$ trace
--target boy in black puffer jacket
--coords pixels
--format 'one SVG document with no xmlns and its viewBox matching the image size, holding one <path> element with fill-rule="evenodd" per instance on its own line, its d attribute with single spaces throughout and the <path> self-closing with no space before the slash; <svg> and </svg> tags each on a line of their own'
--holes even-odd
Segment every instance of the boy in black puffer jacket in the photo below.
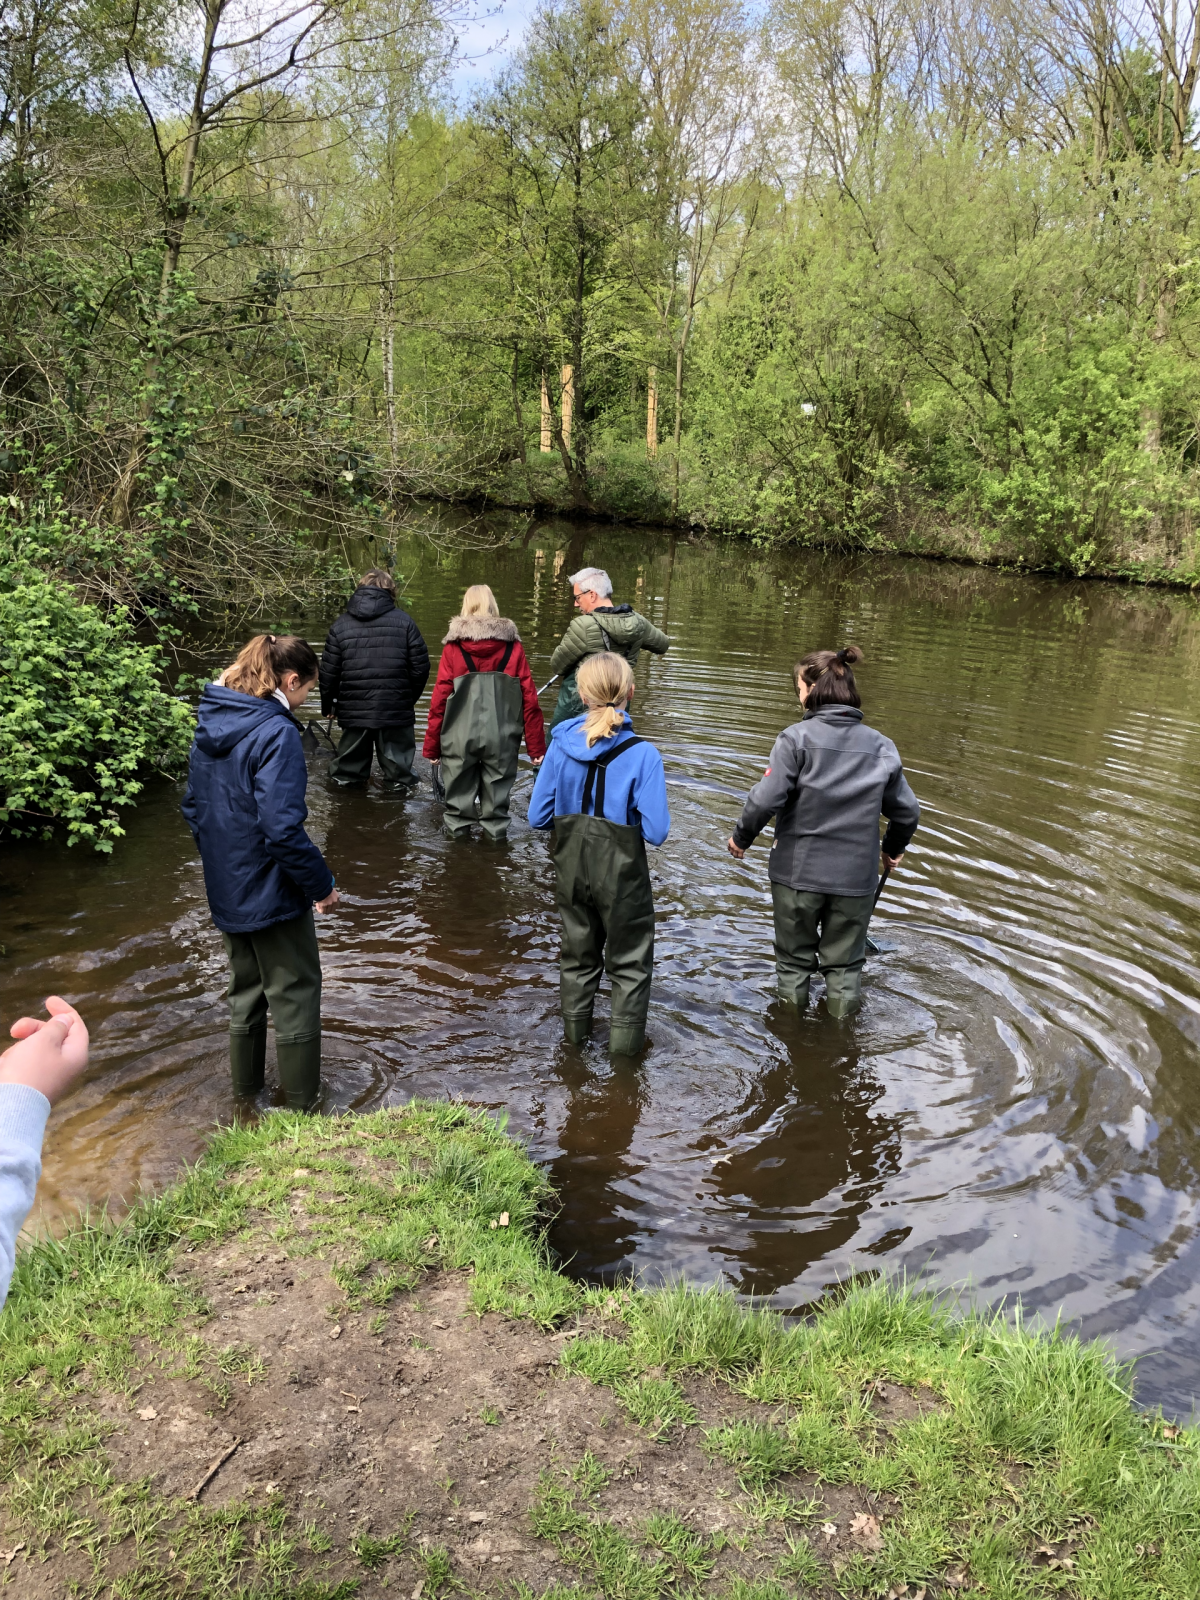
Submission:
<svg viewBox="0 0 1200 1600">
<path fill-rule="evenodd" d="M 346 609 L 328 633 L 320 666 L 320 690 L 323 716 L 336 712 L 342 735 L 331 769 L 331 781 L 342 787 L 369 781 L 373 751 L 378 757 L 386 784 L 407 786 L 416 783 L 412 770 L 415 751 L 415 704 L 423 692 L 431 669 L 426 645 L 412 617 L 396 605 L 394 580 L 383 570 L 373 569 L 363 576 Z"/>
</svg>

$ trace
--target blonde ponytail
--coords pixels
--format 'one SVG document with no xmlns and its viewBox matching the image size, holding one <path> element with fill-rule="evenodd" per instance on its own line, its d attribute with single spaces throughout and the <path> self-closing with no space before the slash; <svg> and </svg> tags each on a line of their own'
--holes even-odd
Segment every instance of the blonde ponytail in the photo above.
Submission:
<svg viewBox="0 0 1200 1600">
<path fill-rule="evenodd" d="M 581 700 L 589 707 L 589 713 L 583 725 L 587 745 L 590 749 L 597 741 L 610 737 L 623 726 L 625 707 L 635 687 L 634 675 L 627 659 L 614 653 L 604 652 L 588 657 L 579 668 L 575 679 Z"/>
<path fill-rule="evenodd" d="M 308 642 L 295 636 L 278 636 L 263 634 L 251 639 L 217 681 L 224 687 L 261 698 L 270 698 L 288 672 L 296 672 L 302 683 L 309 683 L 317 677 L 319 665 L 317 657 Z"/>
</svg>

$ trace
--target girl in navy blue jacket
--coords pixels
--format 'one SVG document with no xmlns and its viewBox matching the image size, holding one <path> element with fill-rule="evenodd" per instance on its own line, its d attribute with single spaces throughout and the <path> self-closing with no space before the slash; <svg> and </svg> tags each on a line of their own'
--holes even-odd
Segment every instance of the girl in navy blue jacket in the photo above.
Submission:
<svg viewBox="0 0 1200 1600">
<path fill-rule="evenodd" d="M 653 964 L 654 910 L 645 844 L 662 845 L 670 824 L 662 758 L 654 746 L 635 735 L 626 708 L 634 694 L 634 672 L 623 657 L 607 652 L 590 657 L 578 668 L 577 689 L 589 712 L 555 726 L 531 799 L 528 822 L 535 828 L 553 828 L 557 903 L 561 921 L 560 996 L 566 1039 L 578 1043 L 590 1037 L 595 996 L 604 969 L 613 983 L 609 1054 L 633 1055 L 643 1049 Z"/>
<path fill-rule="evenodd" d="M 206 686 L 199 705 L 198 726 L 190 757 L 188 790 L 182 808 L 201 854 L 208 902 L 230 960 L 230 1050 L 234 1094 L 253 1095 L 263 1088 L 268 1009 L 274 1022 L 280 1082 L 289 1108 L 308 1109 L 319 1096 L 321 1057 L 321 973 L 313 913 L 329 911 L 339 898 L 330 869 L 305 831 L 307 773 L 295 711 L 318 679 L 318 660 L 307 642 L 293 636 L 260 635 L 251 640 L 217 682 Z"/>
</svg>

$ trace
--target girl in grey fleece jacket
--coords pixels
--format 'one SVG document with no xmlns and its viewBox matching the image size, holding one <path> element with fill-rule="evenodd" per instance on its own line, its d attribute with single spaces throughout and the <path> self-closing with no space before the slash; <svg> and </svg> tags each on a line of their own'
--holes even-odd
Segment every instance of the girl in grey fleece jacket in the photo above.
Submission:
<svg viewBox="0 0 1200 1600">
<path fill-rule="evenodd" d="M 0 1308 L 6 1300 L 14 1266 L 17 1236 L 32 1206 L 40 1173 L 43 1135 L 51 1106 L 87 1067 L 89 1043 L 87 1029 L 78 1013 L 58 996 L 50 996 L 45 1003 L 51 1020 L 19 1019 L 10 1031 L 19 1042 L 0 1056 Z"/>
<path fill-rule="evenodd" d="M 920 806 L 905 778 L 894 743 L 865 724 L 852 668 L 862 652 L 852 645 L 837 651 L 813 651 L 793 668 L 794 683 L 805 715 L 777 738 L 763 778 L 752 789 L 727 848 L 740 860 L 771 817 L 775 816 L 775 836 L 769 859 L 780 997 L 803 1007 L 808 1004 L 810 976 L 819 968 L 825 979 L 828 1012 L 845 1017 L 857 1008 L 880 857 L 889 871 L 898 865 L 919 823 Z M 880 846 L 879 816 L 888 820 L 888 830 Z"/>
</svg>

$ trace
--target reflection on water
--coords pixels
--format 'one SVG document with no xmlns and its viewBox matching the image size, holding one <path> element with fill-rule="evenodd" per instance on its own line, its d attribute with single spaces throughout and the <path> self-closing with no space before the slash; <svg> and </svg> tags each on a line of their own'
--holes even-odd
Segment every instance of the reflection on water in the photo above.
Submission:
<svg viewBox="0 0 1200 1600">
<path fill-rule="evenodd" d="M 1200 1231 L 1197 1227 L 1200 881 L 1193 841 L 1200 787 L 1200 624 L 1190 599 L 921 564 L 700 549 L 601 528 L 544 526 L 501 552 L 450 557 L 401 550 L 413 612 L 434 645 L 466 582 L 486 577 L 520 627 L 539 681 L 571 611 L 563 575 L 588 560 L 610 568 L 619 591 L 676 638 L 670 656 L 640 663 L 637 726 L 664 749 L 673 811 L 672 839 L 651 858 L 660 921 L 650 1051 L 640 1069 L 610 1065 L 602 1048 L 569 1048 L 559 1036 L 552 872 L 543 840 L 516 820 L 508 845 L 446 843 L 431 794 L 329 793 L 322 758 L 311 761 L 312 830 L 333 864 L 345 902 L 322 928 L 329 1107 L 361 1108 L 418 1094 L 459 1095 L 506 1111 L 563 1195 L 553 1243 L 573 1269 L 595 1277 L 692 1275 L 800 1306 L 852 1272 L 905 1269 L 1070 1318 L 1142 1359 L 1142 1394 L 1189 1409 L 1200 1366 L 1189 1329 L 1200 1305 Z M 166 1182 L 232 1111 L 224 1058 L 224 959 L 173 786 L 152 790 L 112 861 L 41 848 L 8 847 L 2 868 L 6 1018 L 56 989 L 77 1001 L 94 1027 L 94 1067 L 52 1121 L 42 1198 L 47 1218 Z M 788 666 L 803 649 L 851 640 L 863 646 L 867 717 L 897 741 L 924 808 L 924 826 L 878 911 L 891 950 L 868 963 L 865 1009 L 848 1024 L 774 1004 L 764 846 L 739 865 L 723 851 L 732 821 L 778 730 L 795 716 Z M 525 772 L 513 811 L 523 817 L 532 777 Z M 318 644 L 330 618 L 298 624 Z M 205 660 L 225 661 L 227 641 L 210 640 Z"/>
</svg>

